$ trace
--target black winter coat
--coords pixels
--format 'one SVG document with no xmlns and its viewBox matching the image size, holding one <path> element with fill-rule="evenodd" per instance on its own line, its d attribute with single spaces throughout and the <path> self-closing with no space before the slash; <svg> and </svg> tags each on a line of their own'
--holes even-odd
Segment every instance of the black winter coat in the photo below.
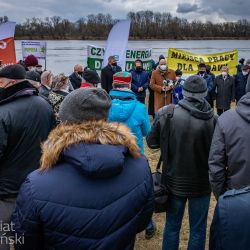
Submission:
<svg viewBox="0 0 250 250">
<path fill-rule="evenodd" d="M 216 77 L 214 83 L 214 87 L 216 95 L 216 108 L 219 109 L 230 109 L 231 105 L 231 101 L 234 101 L 235 99 L 235 82 L 233 77 L 229 75 L 224 79 L 222 75 L 220 75 Z"/>
<path fill-rule="evenodd" d="M 159 111 L 151 131 L 147 137 L 147 143 L 150 148 L 161 148 L 161 153 L 163 161 L 163 182 L 168 188 L 171 193 L 177 196 L 184 197 L 196 197 L 209 194 L 210 192 L 210 188 L 208 174 L 208 156 L 216 119 L 210 106 L 204 99 L 197 100 L 189 98 L 191 99 L 182 99 L 175 108 L 173 117 L 171 119 L 169 128 L 165 128 L 166 118 L 166 113 Z M 165 138 L 167 133 L 170 133 L 168 143 L 167 143 Z"/>
<path fill-rule="evenodd" d="M 70 82 L 73 88 L 76 89 L 80 88 L 82 81 L 82 80 L 81 76 L 80 76 L 74 72 L 69 76 L 69 78 Z"/>
<path fill-rule="evenodd" d="M 215 130 L 212 142 L 209 159 L 209 173 L 212 189 L 217 197 L 222 194 L 228 189 L 238 189 L 250 185 L 250 119 L 250 92 L 241 98 L 237 105 L 236 110 L 230 110 L 222 114 L 219 119 Z"/>
<path fill-rule="evenodd" d="M 24 81 L 3 90 L 0 95 L 0 199 L 15 197 L 17 196 L 20 186 L 30 172 L 38 168 L 41 154 L 40 144 L 45 140 L 55 123 L 53 111 L 48 102 L 41 97 L 37 96 L 38 92 L 28 81 Z"/>
<path fill-rule="evenodd" d="M 109 93 L 112 88 L 113 80 L 113 75 L 118 72 L 122 71 L 121 67 L 117 65 L 115 70 L 109 65 L 108 65 L 102 69 L 101 74 L 101 85 L 104 90 L 106 90 L 107 93 Z"/>
</svg>

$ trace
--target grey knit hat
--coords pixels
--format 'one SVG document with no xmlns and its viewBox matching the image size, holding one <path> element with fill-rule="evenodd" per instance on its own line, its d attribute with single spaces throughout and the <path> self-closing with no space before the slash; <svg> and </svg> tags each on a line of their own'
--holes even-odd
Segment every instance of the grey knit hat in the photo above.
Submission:
<svg viewBox="0 0 250 250">
<path fill-rule="evenodd" d="M 207 83 L 205 79 L 197 75 L 193 75 L 189 77 L 188 77 L 184 83 L 182 92 L 185 97 L 203 98 L 207 96 Z"/>
<path fill-rule="evenodd" d="M 78 123 L 83 121 L 98 120 L 107 119 L 108 117 L 109 108 L 111 107 L 111 99 L 105 90 L 97 88 L 81 88 L 75 90 L 66 96 L 60 106 L 59 115 L 60 119 L 64 122 L 74 123 Z"/>
</svg>

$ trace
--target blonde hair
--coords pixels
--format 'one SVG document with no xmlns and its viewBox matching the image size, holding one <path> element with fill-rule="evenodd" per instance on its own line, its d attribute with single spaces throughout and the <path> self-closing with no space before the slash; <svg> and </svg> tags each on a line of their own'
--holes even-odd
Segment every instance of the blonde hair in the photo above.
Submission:
<svg viewBox="0 0 250 250">
<path fill-rule="evenodd" d="M 53 90 L 56 91 L 61 90 L 67 83 L 68 85 L 68 81 L 69 77 L 67 75 L 66 77 L 64 73 L 62 73 L 60 74 L 56 76 L 55 75 L 54 81 L 52 85 L 53 85 Z"/>
</svg>

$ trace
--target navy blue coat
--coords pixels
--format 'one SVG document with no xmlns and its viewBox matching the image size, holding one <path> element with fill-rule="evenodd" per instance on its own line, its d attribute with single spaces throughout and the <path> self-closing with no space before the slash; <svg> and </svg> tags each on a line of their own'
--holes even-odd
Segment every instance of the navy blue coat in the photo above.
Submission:
<svg viewBox="0 0 250 250">
<path fill-rule="evenodd" d="M 133 158 L 128 155 L 128 150 L 125 146 L 117 145 L 86 144 L 82 143 L 71 146 L 62 153 L 59 162 L 45 173 L 35 171 L 30 174 L 23 185 L 17 200 L 17 206 L 13 216 L 16 231 L 18 235 L 25 234 L 24 245 L 16 246 L 15 249 L 36 249 L 85 250 L 89 249 L 110 250 L 133 249 L 136 233 L 145 229 L 151 217 L 153 210 L 153 197 L 151 172 L 145 157 Z"/>
<path fill-rule="evenodd" d="M 250 243 L 250 208 L 250 191 L 249 187 L 243 189 L 237 190 L 233 189 L 228 191 L 220 197 L 216 207 L 210 232 L 210 236 L 209 249 L 212 250 L 242 250 L 249 249 Z"/>
<path fill-rule="evenodd" d="M 245 95 L 246 91 L 246 87 L 247 81 L 249 74 L 248 74 L 244 76 L 242 73 L 243 72 L 239 72 L 235 77 L 235 96 L 237 103 L 240 100 L 243 95 Z"/>
<path fill-rule="evenodd" d="M 144 70 L 141 72 L 135 71 L 137 70 L 133 70 L 131 71 L 132 79 L 131 88 L 134 93 L 135 93 L 137 97 L 146 97 L 146 91 L 149 86 L 149 74 L 148 72 Z M 144 90 L 142 92 L 138 92 L 138 88 L 141 88 L 139 87 L 143 87 Z"/>
</svg>

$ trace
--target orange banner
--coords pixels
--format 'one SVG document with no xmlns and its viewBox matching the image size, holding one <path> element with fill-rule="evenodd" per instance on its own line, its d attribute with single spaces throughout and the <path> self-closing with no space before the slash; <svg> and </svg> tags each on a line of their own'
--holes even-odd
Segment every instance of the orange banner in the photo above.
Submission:
<svg viewBox="0 0 250 250">
<path fill-rule="evenodd" d="M 1 40 L 0 41 L 0 58 L 1 64 L 15 64 L 16 62 L 15 44 L 14 39 L 13 37 L 5 39 Z"/>
</svg>

